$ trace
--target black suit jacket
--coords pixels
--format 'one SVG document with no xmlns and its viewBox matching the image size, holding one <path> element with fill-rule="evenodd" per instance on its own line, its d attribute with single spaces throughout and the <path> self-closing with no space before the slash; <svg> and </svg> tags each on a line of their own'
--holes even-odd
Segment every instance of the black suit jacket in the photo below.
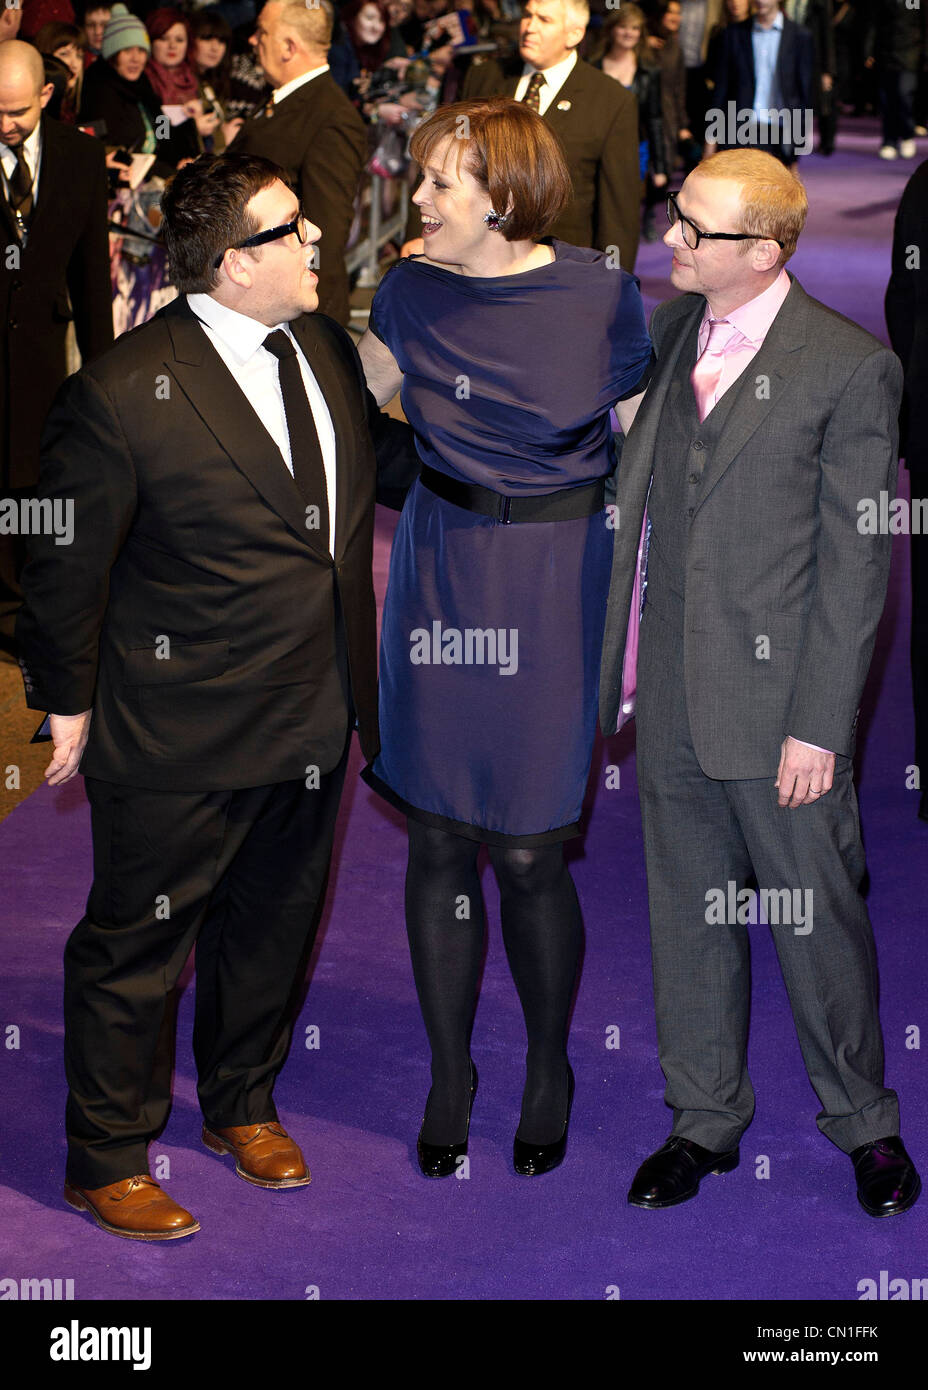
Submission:
<svg viewBox="0 0 928 1390">
<path fill-rule="evenodd" d="M 633 95 L 608 76 L 579 59 L 543 117 L 560 141 L 573 183 L 572 203 L 550 230 L 550 234 L 571 244 L 605 250 L 610 246 L 619 246 L 621 267 L 633 271 L 638 246 L 640 226 L 640 191 L 637 103 Z M 525 64 L 518 55 L 506 64 L 492 61 L 471 68 L 464 86 L 463 99 L 514 95 Z"/>
<path fill-rule="evenodd" d="M 183 298 L 170 304 L 64 385 L 51 412 L 43 442 L 41 496 L 74 500 L 73 543 L 57 547 L 53 535 L 33 536 L 23 578 L 25 604 L 18 626 L 29 706 L 66 715 L 94 708 L 81 772 L 123 785 L 176 790 L 235 789 L 304 777 L 310 766 L 333 769 L 344 747 L 349 715 L 336 663 L 336 593 L 343 617 L 351 686 L 364 753 L 371 759 L 378 750 L 374 595 L 371 574 L 376 440 L 388 501 L 396 502 L 419 468 L 410 427 L 380 414 L 367 390 L 357 353 L 346 332 L 322 315 L 303 315 L 292 326 L 331 411 L 336 440 L 337 492 L 334 561 L 306 522 L 303 501 L 272 439 Z"/>
<path fill-rule="evenodd" d="M 896 214 L 892 250 L 892 272 L 885 298 L 885 313 L 891 344 L 903 364 L 905 379 L 901 424 L 900 449 L 909 467 L 928 478 L 928 265 L 922 265 L 924 249 L 928 244 L 928 159 L 917 167 L 906 186 Z"/>
<path fill-rule="evenodd" d="M 734 101 L 738 111 L 750 110 L 754 105 L 755 73 L 752 38 L 753 18 L 726 27 L 720 34 L 713 97 L 713 105 L 725 113 L 728 101 Z M 813 106 L 813 82 L 814 48 L 812 37 L 808 30 L 785 17 L 777 61 L 777 75 L 784 108 L 796 111 L 810 110 Z"/>
<path fill-rule="evenodd" d="M 300 197 L 307 217 L 321 229 L 318 272 L 319 311 L 349 326 L 349 285 L 344 256 L 353 217 L 356 196 L 367 153 L 367 131 L 363 120 L 328 72 L 322 74 L 297 89 L 275 107 L 273 117 L 262 114 L 248 118 L 230 148 L 236 151 L 266 157 L 282 167 L 290 184 Z"/>
<path fill-rule="evenodd" d="M 112 306 L 107 225 L 107 184 L 103 148 L 95 139 L 42 115 L 42 152 L 38 190 L 25 249 L 18 246 L 16 229 L 8 203 L 0 191 L 0 236 L 6 248 L 0 262 L 0 447 L 3 486 L 15 488 L 31 487 L 38 480 L 40 431 L 56 391 L 66 376 L 66 332 L 73 310 L 78 346 L 85 361 L 93 358 L 113 342 Z"/>
</svg>

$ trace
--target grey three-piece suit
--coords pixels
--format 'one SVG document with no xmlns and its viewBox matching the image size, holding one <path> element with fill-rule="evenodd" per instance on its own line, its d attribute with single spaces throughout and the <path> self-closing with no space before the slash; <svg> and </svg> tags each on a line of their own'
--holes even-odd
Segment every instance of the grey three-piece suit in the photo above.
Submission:
<svg viewBox="0 0 928 1390">
<path fill-rule="evenodd" d="M 809 297 L 792 277 L 791 288 L 755 358 L 700 424 L 691 379 L 705 298 L 689 293 L 658 307 L 651 324 L 658 367 L 624 447 L 618 481 L 619 522 L 606 630 L 601 693 L 601 727 L 614 732 L 636 547 L 646 498 L 652 527 L 638 663 L 638 776 L 645 836 L 659 1049 L 676 1133 L 717 1152 L 734 1147 L 753 1116 L 754 1097 L 745 1062 L 749 1001 L 749 933 L 767 928 L 714 919 L 710 905 L 756 879 L 759 890 L 789 890 L 788 920 L 772 928 L 807 1070 L 821 1102 L 818 1127 L 844 1151 L 899 1130 L 896 1096 L 883 1086 L 883 1049 L 877 1009 L 877 977 L 870 921 L 859 891 L 864 865 L 852 769 L 857 713 L 886 591 L 891 538 L 858 533 L 858 501 L 895 488 L 901 369 L 896 357 L 858 326 Z M 788 735 L 836 752 L 834 788 L 812 805 L 780 809 L 774 784 L 783 738 Z"/>
</svg>

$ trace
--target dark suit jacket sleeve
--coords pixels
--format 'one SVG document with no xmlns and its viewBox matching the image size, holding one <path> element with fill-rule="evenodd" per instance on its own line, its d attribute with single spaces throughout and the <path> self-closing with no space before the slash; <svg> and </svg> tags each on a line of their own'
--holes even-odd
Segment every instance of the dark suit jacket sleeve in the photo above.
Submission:
<svg viewBox="0 0 928 1390">
<path fill-rule="evenodd" d="M 73 501 L 73 539 L 70 545 L 57 545 L 52 534 L 30 536 L 29 557 L 21 578 L 26 601 L 17 623 L 17 636 L 33 688 L 25 694 L 28 707 L 70 716 L 92 708 L 96 684 L 100 633 L 108 600 L 110 574 L 135 514 L 137 492 L 135 471 L 124 434 L 107 395 L 90 375 L 83 371 L 70 378 L 59 391 L 44 428 L 39 497 Z"/>
<path fill-rule="evenodd" d="M 596 220 L 593 243 L 601 250 L 613 245 L 619 246 L 621 267 L 632 272 L 637 252 L 640 232 L 639 161 L 638 116 L 637 101 L 630 92 L 621 92 L 624 99 L 609 128 L 604 143 L 598 171 Z"/>
<path fill-rule="evenodd" d="M 344 328 L 328 318 L 328 324 L 336 335 L 343 354 L 350 360 L 356 374 L 361 395 L 366 405 L 366 422 L 375 450 L 377 470 L 376 492 L 377 501 L 395 510 L 402 510 L 406 494 L 419 475 L 421 463 L 415 444 L 415 433 L 407 422 L 395 419 L 379 408 L 374 397 L 368 388 L 361 359 L 353 340 Z"/>
<path fill-rule="evenodd" d="M 902 368 L 893 353 L 881 348 L 868 355 L 853 374 L 826 428 L 820 452 L 819 532 L 816 547 L 816 591 L 803 634 L 801 654 L 784 734 L 846 756 L 852 754 L 855 720 L 884 603 L 890 564 L 891 536 L 860 534 L 858 502 L 866 498 L 878 499 L 881 489 L 895 494 L 898 445 L 897 420 L 902 387 Z"/>
<path fill-rule="evenodd" d="M 813 85 L 814 63 L 814 42 L 810 31 L 803 26 L 793 25 L 793 41 L 795 45 L 795 77 L 798 93 L 797 107 L 804 110 L 813 108 Z"/>
<path fill-rule="evenodd" d="M 300 189 L 304 211 L 310 220 L 321 228 L 323 233 L 319 249 L 320 263 L 324 274 L 327 258 L 333 257 L 343 261 L 354 210 L 354 204 L 367 151 L 366 130 L 360 117 L 353 113 L 350 120 L 340 97 L 339 104 L 310 147 L 306 149 L 300 172 Z"/>
<path fill-rule="evenodd" d="M 77 342 L 84 362 L 91 360 L 113 342 L 112 294 L 110 278 L 109 242 L 107 226 L 108 189 L 104 149 L 96 142 L 85 136 L 87 167 L 85 175 L 89 195 L 87 216 L 67 269 L 67 282 L 73 310 Z"/>
</svg>

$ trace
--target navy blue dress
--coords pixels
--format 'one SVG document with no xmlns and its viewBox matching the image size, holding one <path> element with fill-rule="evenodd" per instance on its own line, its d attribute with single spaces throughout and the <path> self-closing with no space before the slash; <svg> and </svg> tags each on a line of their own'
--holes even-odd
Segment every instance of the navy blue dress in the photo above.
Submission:
<svg viewBox="0 0 928 1390">
<path fill-rule="evenodd" d="M 380 701 L 381 752 L 363 775 L 371 786 L 410 817 L 483 842 L 535 846 L 576 834 L 592 754 L 603 629 L 613 546 L 604 511 L 582 519 L 506 524 L 453 505 L 417 482 L 408 495 L 394 538 L 381 634 Z M 612 472 L 615 459 L 609 411 L 615 401 L 645 388 L 652 353 L 636 279 L 598 252 L 554 240 L 555 261 L 527 272 L 492 278 L 466 277 L 411 256 L 386 273 L 374 298 L 369 327 L 390 349 L 404 375 L 401 400 L 424 463 L 450 477 L 512 497 L 540 495 L 589 483 Z"/>
</svg>

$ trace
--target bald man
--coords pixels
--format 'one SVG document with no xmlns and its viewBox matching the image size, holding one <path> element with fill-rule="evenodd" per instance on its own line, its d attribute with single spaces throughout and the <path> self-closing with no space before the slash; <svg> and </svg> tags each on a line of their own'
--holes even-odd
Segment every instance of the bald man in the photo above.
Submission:
<svg viewBox="0 0 928 1390">
<path fill-rule="evenodd" d="M 318 251 L 319 310 L 347 327 L 349 323 L 349 285 L 345 262 L 345 250 L 354 213 L 355 200 L 367 152 L 367 130 L 360 116 L 330 75 L 327 57 L 332 35 L 333 9 L 328 0 L 308 6 L 301 0 L 269 0 L 260 12 L 251 44 L 274 93 L 266 108 L 247 120 L 232 145 L 236 152 L 268 157 L 283 168 L 309 219 L 322 230 Z"/>
<path fill-rule="evenodd" d="M 65 345 L 68 321 L 73 317 L 81 356 L 86 362 L 113 342 L 107 223 L 107 183 L 103 147 L 98 141 L 48 117 L 44 111 L 54 89 L 45 80 L 41 56 L 33 46 L 15 39 L 0 44 L 0 381 L 0 497 L 18 499 L 37 484 L 40 435 L 51 401 L 67 374 Z M 18 579 L 25 558 L 26 536 L 0 534 L 0 649 L 8 655 L 14 652 L 13 623 L 22 599 Z"/>
</svg>

